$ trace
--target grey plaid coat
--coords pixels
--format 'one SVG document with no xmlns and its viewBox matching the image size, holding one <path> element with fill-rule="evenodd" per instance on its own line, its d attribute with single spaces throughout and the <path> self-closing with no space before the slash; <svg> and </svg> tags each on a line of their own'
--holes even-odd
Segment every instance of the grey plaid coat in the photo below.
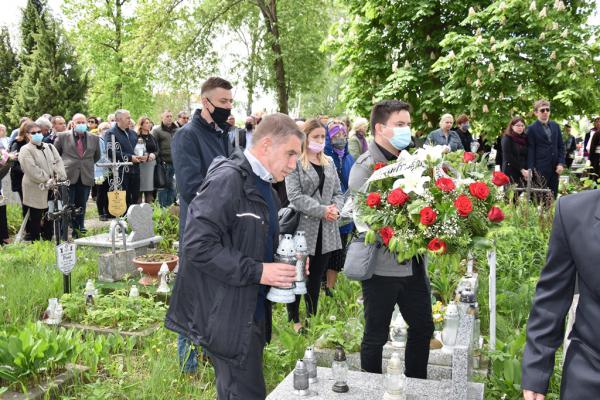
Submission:
<svg viewBox="0 0 600 400">
<path fill-rule="evenodd" d="M 311 164 L 305 170 L 299 159 L 296 169 L 285 178 L 288 199 L 293 207 L 301 213 L 298 231 L 304 230 L 310 255 L 315 255 L 316 245 L 320 225 L 322 224 L 322 243 L 321 254 L 328 253 L 342 248 L 341 240 L 337 221 L 327 221 L 323 218 L 326 206 L 336 204 L 341 212 L 344 202 L 339 179 L 333 160 L 328 156 L 329 164 L 324 169 L 325 180 L 322 193 L 317 190 L 319 183 L 319 176 Z M 316 193 L 311 197 L 312 192 Z"/>
</svg>

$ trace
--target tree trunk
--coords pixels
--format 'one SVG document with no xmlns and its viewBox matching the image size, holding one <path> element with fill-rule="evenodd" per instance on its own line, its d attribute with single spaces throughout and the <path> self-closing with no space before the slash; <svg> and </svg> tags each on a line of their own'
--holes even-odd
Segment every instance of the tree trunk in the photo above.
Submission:
<svg viewBox="0 0 600 400">
<path fill-rule="evenodd" d="M 278 27 L 276 4 L 276 0 L 270 0 L 268 6 L 264 0 L 259 0 L 257 3 L 265 20 L 265 23 L 268 31 L 272 37 L 271 47 L 274 57 L 273 67 L 275 74 L 275 83 L 277 95 L 279 112 L 286 114 L 288 114 L 288 91 L 286 85 L 285 70 L 281 46 L 280 43 L 280 35 Z"/>
</svg>

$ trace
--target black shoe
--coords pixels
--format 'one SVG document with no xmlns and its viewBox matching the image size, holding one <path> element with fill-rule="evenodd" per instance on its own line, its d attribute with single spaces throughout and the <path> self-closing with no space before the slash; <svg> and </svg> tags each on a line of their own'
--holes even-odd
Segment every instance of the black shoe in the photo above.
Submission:
<svg viewBox="0 0 600 400">
<path fill-rule="evenodd" d="M 332 289 L 326 287 L 324 290 L 325 295 L 328 297 L 333 297 L 333 293 Z"/>
<path fill-rule="evenodd" d="M 102 221 L 108 221 L 109 219 L 109 217 L 105 215 L 101 215 L 100 217 L 99 215 L 99 220 Z"/>
</svg>

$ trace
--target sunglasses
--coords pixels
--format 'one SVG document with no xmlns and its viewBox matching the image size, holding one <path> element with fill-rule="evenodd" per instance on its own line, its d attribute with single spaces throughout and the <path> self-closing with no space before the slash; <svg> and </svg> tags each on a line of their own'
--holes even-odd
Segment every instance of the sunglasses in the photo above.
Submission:
<svg viewBox="0 0 600 400">
<path fill-rule="evenodd" d="M 39 131 L 33 131 L 27 132 L 32 135 L 36 134 L 41 133 L 41 130 L 37 130 Z"/>
<path fill-rule="evenodd" d="M 550 112 L 550 108 L 542 108 L 538 110 L 540 111 L 539 112 L 543 113 L 548 112 Z"/>
</svg>

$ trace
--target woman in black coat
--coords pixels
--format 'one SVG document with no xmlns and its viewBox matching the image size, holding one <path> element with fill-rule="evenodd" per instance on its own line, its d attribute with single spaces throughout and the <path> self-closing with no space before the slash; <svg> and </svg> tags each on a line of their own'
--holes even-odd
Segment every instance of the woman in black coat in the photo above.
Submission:
<svg viewBox="0 0 600 400">
<path fill-rule="evenodd" d="M 526 123 L 523 118 L 518 116 L 513 118 L 510 122 L 504 133 L 501 140 L 502 162 L 502 170 L 511 180 L 511 182 L 523 187 L 527 178 L 527 136 L 525 132 Z"/>
</svg>

